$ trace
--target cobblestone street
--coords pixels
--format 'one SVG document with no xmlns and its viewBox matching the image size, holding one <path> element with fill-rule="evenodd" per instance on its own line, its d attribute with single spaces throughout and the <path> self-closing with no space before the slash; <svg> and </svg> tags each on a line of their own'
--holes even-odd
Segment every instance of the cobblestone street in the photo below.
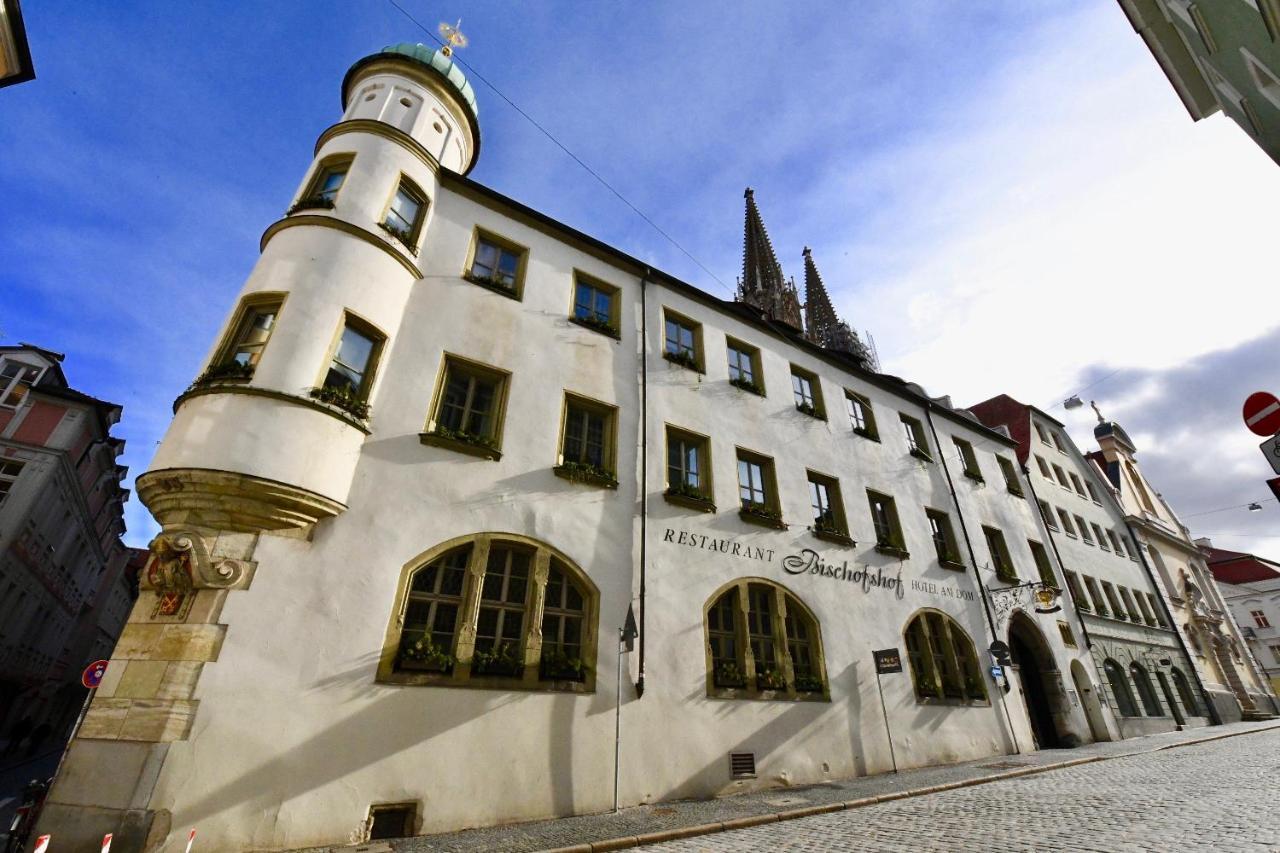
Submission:
<svg viewBox="0 0 1280 853">
<path fill-rule="evenodd" d="M 650 846 L 647 850 L 683 853 L 698 851 L 914 851 L 927 850 L 972 851 L 998 850 L 1183 851 L 1187 850 L 1280 851 L 1280 814 L 1275 809 L 1275 793 L 1280 782 L 1280 732 L 1267 732 L 1051 771 L 1041 774 L 873 806 Z"/>
</svg>

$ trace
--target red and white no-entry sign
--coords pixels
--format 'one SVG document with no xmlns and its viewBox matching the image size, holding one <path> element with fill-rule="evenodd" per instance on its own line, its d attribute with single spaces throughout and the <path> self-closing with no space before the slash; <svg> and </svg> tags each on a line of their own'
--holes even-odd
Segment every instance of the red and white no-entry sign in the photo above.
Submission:
<svg viewBox="0 0 1280 853">
<path fill-rule="evenodd" d="M 1280 432 L 1280 399 L 1270 392 L 1256 392 L 1246 399 L 1243 409 L 1243 417 L 1247 427 L 1256 434 L 1268 437 Z"/>
</svg>

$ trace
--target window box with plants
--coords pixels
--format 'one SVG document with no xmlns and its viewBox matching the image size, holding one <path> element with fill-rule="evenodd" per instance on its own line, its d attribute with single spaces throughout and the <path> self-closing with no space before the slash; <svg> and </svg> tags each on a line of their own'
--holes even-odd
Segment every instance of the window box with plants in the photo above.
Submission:
<svg viewBox="0 0 1280 853">
<path fill-rule="evenodd" d="M 586 667 L 583 661 L 575 657 L 568 656 L 558 648 L 543 652 L 539 671 L 541 680 L 548 681 L 561 681 L 584 682 L 586 674 Z"/>
<path fill-rule="evenodd" d="M 817 420 L 825 420 L 825 415 L 816 407 L 810 404 L 801 402 L 795 403 L 795 409 L 799 412 Z"/>
<path fill-rule="evenodd" d="M 604 467 L 584 462 L 567 461 L 553 468 L 556 476 L 575 482 L 613 489 L 618 489 L 618 483 L 613 473 Z"/>
<path fill-rule="evenodd" d="M 524 663 L 519 654 L 518 648 L 510 643 L 501 643 L 490 649 L 476 649 L 473 653 L 471 664 L 471 674 L 478 675 L 517 677 L 523 675 Z"/>
<path fill-rule="evenodd" d="M 684 350 L 678 350 L 676 351 L 668 350 L 663 353 L 663 358 L 672 363 L 691 370 L 701 373 L 702 369 L 696 357 L 691 353 Z"/>
<path fill-rule="evenodd" d="M 816 675 L 810 674 L 797 674 L 795 677 L 795 688 L 798 693 L 823 693 L 825 689 L 824 681 Z"/>
<path fill-rule="evenodd" d="M 569 318 L 571 322 L 613 338 L 620 340 L 621 336 L 619 329 L 610 321 L 601 319 L 593 316 L 584 316 L 574 315 Z"/>
<path fill-rule="evenodd" d="M 214 384 L 247 382 L 253 377 L 256 366 L 235 361 L 231 361 L 209 367 L 192 384 L 193 388 L 207 387 Z"/>
<path fill-rule="evenodd" d="M 711 513 L 715 512 L 716 508 L 710 496 L 697 488 L 688 484 L 675 484 L 668 487 L 664 495 L 667 502 L 688 508 Z"/>
<path fill-rule="evenodd" d="M 367 420 L 370 414 L 370 405 L 348 386 L 319 386 L 311 389 L 309 395 L 312 399 L 338 409 L 360 420 Z"/>
<path fill-rule="evenodd" d="M 910 556 L 906 548 L 900 543 L 892 541 L 878 541 L 875 546 L 876 551 L 883 554 L 904 559 Z"/>
<path fill-rule="evenodd" d="M 495 440 L 491 437 L 463 430 L 457 430 L 438 425 L 431 432 L 420 433 L 420 442 L 425 445 L 435 446 L 491 460 L 501 460 L 502 452 L 497 449 Z"/>
<path fill-rule="evenodd" d="M 715 687 L 729 689 L 746 687 L 747 683 L 745 676 L 735 662 L 721 662 L 713 668 L 713 683 Z"/>
<path fill-rule="evenodd" d="M 448 674 L 452 672 L 455 662 L 454 656 L 441 646 L 433 642 L 430 637 L 422 637 L 401 646 L 400 651 L 400 669 Z"/>
<path fill-rule="evenodd" d="M 730 379 L 730 384 L 737 388 L 762 397 L 766 395 L 762 385 L 752 380 L 740 376 Z"/>
<path fill-rule="evenodd" d="M 332 210 L 336 207 L 333 199 L 323 196 L 309 196 L 301 199 L 289 208 L 286 215 L 291 215 L 299 211 L 319 209 L 324 210 Z"/>
<path fill-rule="evenodd" d="M 380 227 L 399 242 L 410 252 L 415 255 L 417 254 L 416 248 L 413 244 L 413 235 L 411 229 L 401 227 L 386 221 L 378 223 Z"/>
<path fill-rule="evenodd" d="M 520 300 L 514 281 L 508 282 L 495 275 L 485 275 L 470 271 L 464 275 L 465 280 L 510 298 Z"/>
<path fill-rule="evenodd" d="M 782 671 L 774 668 L 762 669 L 758 667 L 756 671 L 756 683 L 757 689 L 762 691 L 769 690 L 785 690 L 786 686 L 785 677 Z"/>
<path fill-rule="evenodd" d="M 851 547 L 857 544 L 845 531 L 840 528 L 835 519 L 830 513 L 816 519 L 811 529 L 815 537 L 830 542 Z"/>
<path fill-rule="evenodd" d="M 787 529 L 787 525 L 783 522 L 780 511 L 766 504 L 747 501 L 743 501 L 739 513 L 740 518 L 744 521 L 750 523 L 781 530 Z"/>
</svg>

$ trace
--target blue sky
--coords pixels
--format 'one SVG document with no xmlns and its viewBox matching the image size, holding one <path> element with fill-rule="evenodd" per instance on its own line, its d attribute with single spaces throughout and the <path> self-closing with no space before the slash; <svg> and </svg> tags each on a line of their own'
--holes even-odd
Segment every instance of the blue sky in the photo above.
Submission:
<svg viewBox="0 0 1280 853">
<path fill-rule="evenodd" d="M 472 44 L 461 56 L 609 180 L 731 288 L 740 265 L 742 189 L 752 185 L 787 274 L 801 276 L 800 249 L 809 244 L 839 308 L 858 329 L 871 329 L 886 368 L 966 404 L 1004 391 L 1045 407 L 1117 368 L 1122 372 L 1087 392 L 1145 444 L 1141 458 L 1178 510 L 1189 513 L 1268 497 L 1265 465 L 1237 413 L 1262 364 L 1280 363 L 1280 334 L 1271 315 L 1254 308 L 1269 259 L 1280 170 L 1221 116 L 1194 125 L 1113 0 L 848 3 L 400 3 L 427 26 L 460 17 Z M 308 165 L 315 137 L 338 117 L 340 78 L 354 61 L 388 43 L 428 39 L 387 0 L 266 4 L 86 4 L 47 0 L 24 7 L 38 80 L 0 91 L 0 341 L 28 341 L 67 353 L 65 368 L 77 388 L 124 405 L 125 463 L 143 472 L 171 414 L 170 403 L 195 375 L 257 254 L 258 237 L 282 213 Z M 477 80 L 484 145 L 474 178 L 723 297 L 729 292 L 646 225 Z M 1280 553 L 1271 503 L 1265 513 L 1198 516 L 1193 526 L 1226 546 Z M 145 544 L 155 526 L 135 500 L 127 507 L 131 544 Z M 1087 450 L 1090 418 L 1055 408 Z M 1198 419 L 1175 418 L 1184 398 Z"/>
</svg>

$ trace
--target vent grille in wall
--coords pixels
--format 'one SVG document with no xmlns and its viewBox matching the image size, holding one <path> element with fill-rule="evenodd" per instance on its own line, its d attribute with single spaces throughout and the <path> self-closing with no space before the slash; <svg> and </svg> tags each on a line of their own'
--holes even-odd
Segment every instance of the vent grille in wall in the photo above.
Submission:
<svg viewBox="0 0 1280 853">
<path fill-rule="evenodd" d="M 753 752 L 745 752 L 741 753 L 729 753 L 731 776 L 733 778 L 754 778 L 756 775 L 755 756 Z"/>
</svg>

